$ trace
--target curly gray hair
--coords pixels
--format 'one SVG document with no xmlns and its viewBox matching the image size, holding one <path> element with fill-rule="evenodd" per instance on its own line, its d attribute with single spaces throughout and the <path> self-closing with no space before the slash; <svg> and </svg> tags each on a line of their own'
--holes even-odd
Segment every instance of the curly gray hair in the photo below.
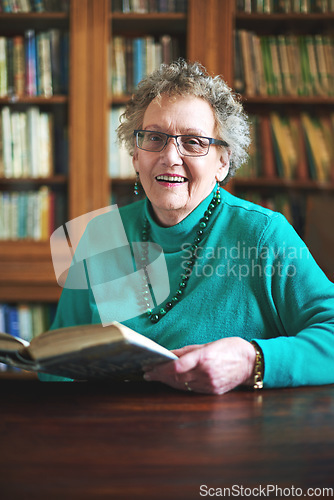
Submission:
<svg viewBox="0 0 334 500">
<path fill-rule="evenodd" d="M 117 129 L 118 141 L 123 143 L 132 156 L 134 151 L 134 139 L 133 130 L 142 128 L 144 114 L 149 104 L 155 99 L 163 95 L 176 96 L 192 96 L 202 98 L 210 104 L 214 112 L 219 138 L 227 142 L 231 153 L 229 174 L 221 184 L 226 184 L 236 171 L 247 159 L 247 152 L 250 141 L 249 126 L 247 117 L 239 100 L 220 76 L 211 77 L 203 66 L 196 62 L 192 63 L 180 59 L 168 65 L 163 64 L 156 70 L 141 81 L 126 107 L 125 111 L 121 117 L 121 123 Z"/>
</svg>

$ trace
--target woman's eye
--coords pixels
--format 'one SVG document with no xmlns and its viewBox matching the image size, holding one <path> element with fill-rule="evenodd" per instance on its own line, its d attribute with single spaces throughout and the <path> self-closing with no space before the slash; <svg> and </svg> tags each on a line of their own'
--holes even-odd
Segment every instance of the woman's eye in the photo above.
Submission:
<svg viewBox="0 0 334 500">
<path fill-rule="evenodd" d="M 186 140 L 185 142 L 189 145 L 200 145 L 200 142 L 198 138 L 192 137 L 187 139 Z"/>
<path fill-rule="evenodd" d="M 149 141 L 154 142 L 162 142 L 163 140 L 162 136 L 158 135 L 153 135 L 153 134 L 149 136 Z"/>
</svg>

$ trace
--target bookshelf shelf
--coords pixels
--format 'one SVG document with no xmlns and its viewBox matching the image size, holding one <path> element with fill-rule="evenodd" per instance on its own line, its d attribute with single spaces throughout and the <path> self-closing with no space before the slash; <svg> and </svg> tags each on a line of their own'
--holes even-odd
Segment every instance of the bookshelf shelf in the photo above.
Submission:
<svg viewBox="0 0 334 500">
<path fill-rule="evenodd" d="M 0 252 L 0 256 L 1 260 L 5 260 L 10 261 L 15 255 L 15 258 L 24 259 L 28 259 L 29 262 L 34 261 L 38 262 L 41 258 L 43 259 L 50 256 L 50 245 L 49 241 L 18 240 L 12 241 L 5 241 L 1 240 Z"/>
<path fill-rule="evenodd" d="M 55 20 L 68 20 L 69 15 L 65 12 L 43 12 L 39 13 L 35 12 L 21 13 L 8 13 L 0 12 L 0 20 L 6 20 L 13 21 L 15 18 L 15 22 L 22 20 L 27 21 L 30 26 L 31 21 L 38 20 L 45 22 L 45 21 L 50 20 L 54 21 Z"/>
<path fill-rule="evenodd" d="M 113 184 L 126 185 L 128 185 L 134 182 L 134 179 L 128 178 L 112 177 L 114 178 L 109 179 Z"/>
<path fill-rule="evenodd" d="M 109 18 L 112 24 L 112 30 L 113 34 L 116 34 L 129 32 L 133 37 L 137 33 L 149 32 L 152 33 L 161 33 L 165 31 L 172 34 L 184 33 L 186 29 L 187 15 L 184 13 L 148 13 L 144 14 L 136 13 L 111 13 Z"/>
<path fill-rule="evenodd" d="M 274 106 L 281 105 L 304 106 L 334 106 L 334 97 L 310 96 L 251 96 L 243 95 L 242 100 L 245 105 L 255 105 Z"/>
<path fill-rule="evenodd" d="M 131 96 L 129 95 L 121 95 L 123 96 L 117 95 L 113 95 L 113 96 L 109 98 L 109 105 L 113 104 L 114 105 L 125 105 L 128 101 Z"/>
<path fill-rule="evenodd" d="M 322 13 L 311 13 L 307 14 L 301 13 L 280 13 L 262 14 L 237 12 L 235 16 L 235 24 L 238 29 L 249 29 L 273 35 L 280 33 L 283 31 L 289 31 L 293 33 L 304 32 L 314 33 L 319 31 L 328 30 L 326 29 L 332 30 L 334 19 L 334 12 Z"/>
<path fill-rule="evenodd" d="M 40 105 L 67 104 L 68 102 L 68 97 L 64 95 L 55 95 L 51 97 L 34 96 L 34 97 L 27 96 L 23 96 L 17 97 L 18 96 L 2 97 L 0 99 L 0 105 L 12 105 L 19 104 L 36 105 Z"/>
<path fill-rule="evenodd" d="M 292 180 L 277 178 L 250 178 L 236 177 L 233 181 L 234 187 L 245 189 L 257 189 L 268 188 L 278 190 L 295 190 L 307 192 L 319 192 L 334 193 L 334 183 L 323 183 L 311 180 L 304 181 L 300 180 Z"/>
<path fill-rule="evenodd" d="M 252 24 L 257 21 L 274 23 L 277 22 L 288 21 L 286 20 L 303 23 L 308 23 L 316 21 L 321 21 L 334 20 L 334 12 L 320 13 L 252 13 L 236 12 L 235 19 L 237 23 L 241 21 L 246 21 Z"/>
<path fill-rule="evenodd" d="M 24 186 L 26 187 L 31 184 L 32 185 L 65 185 L 68 180 L 67 176 L 63 175 L 56 175 L 49 177 L 38 177 L 34 178 L 30 177 L 23 178 L 8 178 L 0 177 L 0 187 L 17 187 Z"/>
<path fill-rule="evenodd" d="M 53 302 L 58 300 L 60 295 L 61 290 L 56 282 L 51 260 L 50 247 L 49 241 L 41 241 L 26 240 L 22 241 L 1 241 L 0 248 L 0 265 L 1 269 L 0 278 L 0 302 L 5 301 L 34 301 Z"/>
<path fill-rule="evenodd" d="M 33 12 L 29 13 L 0 13 L 1 35 L 14 35 L 23 30 L 27 29 L 46 30 L 52 28 L 64 29 L 69 27 L 69 14 L 65 12 L 46 12 L 38 13 Z"/>
</svg>

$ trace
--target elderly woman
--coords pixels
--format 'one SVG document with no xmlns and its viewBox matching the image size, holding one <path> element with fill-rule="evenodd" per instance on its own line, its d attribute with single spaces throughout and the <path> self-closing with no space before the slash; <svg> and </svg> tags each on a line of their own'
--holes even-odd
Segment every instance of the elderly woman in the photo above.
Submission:
<svg viewBox="0 0 334 500">
<path fill-rule="evenodd" d="M 123 323 L 175 352 L 179 358 L 146 372 L 143 378 L 162 382 L 179 389 L 222 394 L 242 384 L 256 388 L 325 384 L 334 382 L 334 287 L 317 265 L 301 240 L 282 215 L 235 197 L 221 188 L 246 159 L 250 136 L 247 121 L 241 105 L 221 78 L 209 76 L 202 66 L 181 60 L 168 66 L 164 65 L 141 82 L 127 106 L 117 134 L 133 156 L 133 165 L 146 196 L 143 200 L 121 208 L 120 213 L 129 242 L 148 241 L 158 244 L 163 250 L 167 264 L 171 293 L 165 303 Z M 78 323 L 98 322 L 96 308 L 87 294 L 64 290 L 53 327 L 60 327 Z"/>
</svg>

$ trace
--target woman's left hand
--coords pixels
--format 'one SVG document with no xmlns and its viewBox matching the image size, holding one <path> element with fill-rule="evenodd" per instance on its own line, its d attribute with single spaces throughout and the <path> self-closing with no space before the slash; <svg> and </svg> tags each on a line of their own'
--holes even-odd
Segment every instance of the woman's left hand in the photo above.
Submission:
<svg viewBox="0 0 334 500">
<path fill-rule="evenodd" d="M 254 371 L 256 354 L 253 346 L 247 341 L 239 337 L 229 337 L 205 344 L 201 345 L 191 345 L 172 351 L 180 358 L 178 359 L 158 366 L 146 372 L 144 376 L 145 380 L 162 382 L 175 388 L 183 390 L 189 390 L 202 393 L 215 394 L 223 394 L 242 384 L 249 385 L 251 384 Z"/>
</svg>

